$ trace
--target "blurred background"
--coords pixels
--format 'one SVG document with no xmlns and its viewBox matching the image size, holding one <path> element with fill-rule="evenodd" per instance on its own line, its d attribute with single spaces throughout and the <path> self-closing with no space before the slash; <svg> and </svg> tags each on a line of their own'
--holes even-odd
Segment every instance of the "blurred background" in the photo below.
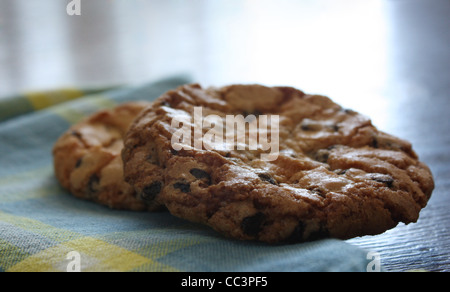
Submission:
<svg viewBox="0 0 450 292">
<path fill-rule="evenodd" d="M 0 98 L 31 90 L 52 89 L 62 87 L 85 87 L 124 84 L 139 84 L 178 74 L 185 74 L 204 86 L 220 86 L 235 83 L 253 83 L 294 86 L 307 92 L 327 95 L 346 108 L 351 108 L 369 116 L 380 129 L 411 141 L 422 160 L 429 164 L 436 176 L 437 190 L 430 205 L 424 216 L 435 218 L 424 225 L 406 226 L 382 236 L 354 242 L 363 246 L 379 248 L 385 260 L 392 258 L 391 265 L 402 263 L 401 251 L 406 242 L 413 242 L 413 247 L 422 246 L 413 267 L 440 267 L 449 262 L 448 253 L 442 253 L 441 239 L 450 239 L 446 226 L 450 223 L 447 213 L 448 206 L 450 125 L 449 121 L 450 103 L 450 0 L 183 0 L 79 0 L 81 15 L 68 15 L 67 10 L 70 0 L 0 0 Z M 420 265 L 422 253 L 434 251 L 438 264 Z M 423 239 L 426 234 L 435 234 L 436 241 Z M 406 233 L 409 237 L 397 239 Z"/>
<path fill-rule="evenodd" d="M 378 125 L 385 127 L 390 123 L 386 110 L 390 108 L 388 99 L 394 97 L 400 99 L 411 93 L 423 97 L 430 92 L 423 80 L 418 80 L 428 57 L 436 58 L 442 55 L 441 69 L 449 73 L 448 46 L 435 46 L 439 38 L 448 45 L 450 5 L 447 0 L 399 0 L 395 1 L 379 0 L 187 0 L 79 0 L 81 15 L 69 16 L 66 10 L 72 0 L 0 0 L 0 97 L 13 94 L 19 91 L 57 88 L 63 86 L 97 86 L 121 84 L 138 84 L 179 73 L 190 74 L 193 80 L 205 86 L 235 83 L 260 83 L 270 85 L 291 85 L 308 92 L 326 94 L 342 104 L 373 116 Z M 416 58 L 404 66 L 405 58 Z"/>
</svg>

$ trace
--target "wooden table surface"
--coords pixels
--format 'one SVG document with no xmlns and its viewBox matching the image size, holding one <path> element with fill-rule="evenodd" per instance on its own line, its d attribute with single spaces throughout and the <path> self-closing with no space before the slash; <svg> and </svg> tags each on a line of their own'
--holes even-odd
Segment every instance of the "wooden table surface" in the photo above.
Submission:
<svg viewBox="0 0 450 292">
<path fill-rule="evenodd" d="M 0 97 L 27 90 L 50 89 L 65 86 L 95 86 L 117 84 L 138 84 L 175 74 L 190 74 L 193 80 L 205 86 L 238 83 L 253 83 L 294 86 L 307 92 L 327 95 L 342 105 L 370 116 L 377 127 L 412 142 L 421 159 L 431 167 L 435 178 L 436 187 L 431 200 L 417 223 L 399 226 L 383 234 L 352 239 L 348 242 L 380 253 L 382 266 L 388 271 L 404 271 L 420 269 L 431 271 L 450 271 L 450 153 L 450 0 L 400 0 L 396 1 L 380 0 L 365 1 L 355 0 L 132 0 L 81 0 L 81 16 L 70 16 L 65 12 L 70 0 L 0 0 Z"/>
</svg>

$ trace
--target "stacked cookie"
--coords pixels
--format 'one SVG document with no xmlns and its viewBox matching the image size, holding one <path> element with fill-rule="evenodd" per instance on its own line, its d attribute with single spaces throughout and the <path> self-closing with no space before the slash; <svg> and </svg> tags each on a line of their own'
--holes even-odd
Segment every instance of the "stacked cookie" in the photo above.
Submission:
<svg viewBox="0 0 450 292">
<path fill-rule="evenodd" d="M 135 102 L 121 105 L 111 110 L 105 110 L 98 112 L 72 127 L 60 137 L 54 146 L 53 153 L 55 174 L 61 185 L 78 198 L 89 200 L 117 209 L 123 209 L 136 211 L 151 210 L 146 203 L 136 198 L 134 188 L 123 180 L 123 163 L 121 157 L 121 152 L 123 148 L 123 139 L 131 123 L 142 110 L 152 104 L 147 102 Z"/>
<path fill-rule="evenodd" d="M 377 130 L 369 119 L 351 110 L 344 109 L 326 97 L 306 94 L 291 87 L 268 87 L 257 85 L 234 85 L 221 88 L 203 88 L 196 84 L 182 86 L 166 93 L 150 105 L 145 103 L 133 103 L 121 105 L 115 109 L 99 113 L 72 128 L 56 143 L 54 151 L 56 174 L 62 185 L 78 197 L 92 200 L 116 208 L 153 211 L 166 209 L 175 216 L 207 225 L 229 237 L 245 240 L 257 240 L 271 243 L 284 242 L 299 242 L 330 237 L 343 239 L 370 234 L 378 234 L 396 226 L 399 222 L 410 223 L 418 220 L 420 210 L 426 206 L 434 187 L 432 175 L 428 167 L 419 161 L 410 143 Z M 234 127 L 240 121 L 244 123 L 244 128 Z M 228 123 L 230 117 L 235 119 Z"/>
</svg>

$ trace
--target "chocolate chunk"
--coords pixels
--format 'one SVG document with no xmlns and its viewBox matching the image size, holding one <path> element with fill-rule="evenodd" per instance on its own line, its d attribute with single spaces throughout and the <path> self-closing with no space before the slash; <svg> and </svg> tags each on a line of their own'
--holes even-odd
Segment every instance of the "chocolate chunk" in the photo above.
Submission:
<svg viewBox="0 0 450 292">
<path fill-rule="evenodd" d="M 344 112 L 347 114 L 351 115 L 355 115 L 358 113 L 356 112 L 351 109 L 344 109 Z"/>
<path fill-rule="evenodd" d="M 301 221 L 300 221 L 292 233 L 287 242 L 294 243 L 309 241 L 312 241 L 329 237 L 329 231 L 321 224 L 318 230 L 313 231 L 309 234 L 305 234 L 306 228 L 305 223 Z M 303 238 L 306 236 L 308 238 Z"/>
<path fill-rule="evenodd" d="M 311 125 L 307 122 L 303 121 L 301 125 L 301 129 L 305 131 L 311 131 L 312 129 Z"/>
<path fill-rule="evenodd" d="M 330 151 L 325 149 L 320 149 L 313 155 L 313 159 L 319 162 L 323 163 L 327 163 L 328 159 L 329 159 Z"/>
<path fill-rule="evenodd" d="M 167 107 L 171 107 L 171 105 L 168 101 L 164 101 L 159 105 Z"/>
<path fill-rule="evenodd" d="M 71 132 L 71 135 L 77 137 L 79 139 L 83 138 L 82 137 L 81 133 L 79 133 L 79 132 L 74 130 L 74 131 Z"/>
<path fill-rule="evenodd" d="M 253 116 L 258 117 L 263 114 L 261 111 L 256 110 L 252 112 L 244 111 L 243 114 L 244 118 L 248 117 L 249 116 Z"/>
<path fill-rule="evenodd" d="M 307 240 L 309 241 L 320 240 L 318 239 L 328 238 L 329 236 L 329 231 L 322 225 L 321 224 L 319 230 L 314 231 L 309 234 Z"/>
<path fill-rule="evenodd" d="M 191 192 L 190 185 L 189 183 L 179 182 L 173 185 L 174 188 L 179 190 L 184 193 L 188 193 Z"/>
<path fill-rule="evenodd" d="M 161 192 L 162 188 L 162 182 L 158 181 L 157 181 L 147 186 L 143 189 L 141 197 L 145 200 L 150 201 L 154 200 L 157 195 Z"/>
<path fill-rule="evenodd" d="M 341 169 L 336 169 L 338 170 L 334 170 L 335 173 L 339 175 L 343 175 L 347 173 L 348 169 L 343 169 L 345 170 Z"/>
<path fill-rule="evenodd" d="M 209 173 L 201 169 L 195 168 L 193 169 L 191 169 L 190 172 L 194 177 L 198 179 L 202 179 L 205 178 L 210 179 L 210 177 Z"/>
<path fill-rule="evenodd" d="M 305 226 L 303 222 L 301 220 L 295 228 L 288 240 L 288 242 L 293 243 L 302 242 L 303 240 L 303 235 L 305 230 Z"/>
<path fill-rule="evenodd" d="M 307 118 L 303 120 L 301 124 L 301 129 L 305 131 L 318 131 L 322 129 L 323 127 L 323 126 L 319 121 L 315 121 Z"/>
<path fill-rule="evenodd" d="M 84 158 L 79 158 L 81 159 L 78 159 L 75 165 L 75 168 L 79 168 L 81 166 L 83 159 Z"/>
<path fill-rule="evenodd" d="M 273 177 L 268 174 L 264 173 L 260 174 L 258 174 L 259 178 L 274 185 L 278 185 L 278 183 Z"/>
<path fill-rule="evenodd" d="M 316 187 L 318 188 L 313 188 L 309 190 L 320 196 L 324 198 L 326 198 L 326 196 L 327 192 L 321 188 Z"/>
<path fill-rule="evenodd" d="M 393 186 L 393 182 L 395 181 L 391 178 L 388 179 L 380 181 L 384 183 L 388 186 L 386 187 L 392 188 Z"/>
<path fill-rule="evenodd" d="M 241 224 L 241 227 L 244 233 L 245 234 L 251 236 L 256 236 L 261 230 L 262 224 L 265 219 L 265 215 L 260 212 L 256 214 L 255 215 L 244 218 Z"/>
<path fill-rule="evenodd" d="M 91 195 L 95 194 L 98 191 L 99 187 L 100 179 L 98 175 L 97 174 L 93 174 L 90 178 L 88 184 L 88 193 Z"/>
<path fill-rule="evenodd" d="M 375 136 L 372 141 L 371 146 L 374 148 L 379 148 L 379 144 L 377 139 Z"/>
<path fill-rule="evenodd" d="M 334 132 L 338 132 L 339 130 L 339 125 L 335 124 L 331 125 L 328 127 L 334 131 Z"/>
<path fill-rule="evenodd" d="M 338 145 L 332 145 L 328 147 L 327 150 L 331 151 L 336 149 L 340 146 Z"/>
<path fill-rule="evenodd" d="M 378 182 L 383 183 L 389 188 L 391 188 L 393 187 L 394 179 L 391 177 L 387 175 L 381 175 L 379 176 L 375 176 L 372 178 L 373 180 Z"/>
<path fill-rule="evenodd" d="M 195 168 L 193 169 L 191 169 L 190 172 L 194 177 L 198 179 L 203 180 L 209 185 L 211 185 L 211 177 L 209 173 L 201 169 Z"/>
</svg>

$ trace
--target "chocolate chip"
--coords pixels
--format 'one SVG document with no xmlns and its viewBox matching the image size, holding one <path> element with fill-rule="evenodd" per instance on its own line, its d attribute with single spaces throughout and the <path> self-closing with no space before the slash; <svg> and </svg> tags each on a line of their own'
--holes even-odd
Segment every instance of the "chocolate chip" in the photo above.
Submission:
<svg viewBox="0 0 450 292">
<path fill-rule="evenodd" d="M 264 173 L 260 174 L 258 174 L 259 178 L 264 181 L 268 182 L 274 185 L 278 185 L 278 183 L 273 177 L 268 174 Z"/>
<path fill-rule="evenodd" d="M 167 107 L 171 107 L 171 105 L 168 101 L 164 101 L 159 105 Z"/>
<path fill-rule="evenodd" d="M 319 162 L 323 163 L 327 163 L 328 159 L 329 159 L 330 151 L 325 149 L 320 149 L 313 155 L 313 159 Z"/>
<path fill-rule="evenodd" d="M 307 239 L 308 241 L 312 241 L 321 239 L 329 237 L 329 232 L 322 224 L 319 229 L 319 230 L 314 231 L 309 234 Z"/>
<path fill-rule="evenodd" d="M 172 148 L 170 150 L 172 155 L 178 155 L 179 153 L 180 152 Z"/>
<path fill-rule="evenodd" d="M 391 177 L 387 175 L 379 175 L 381 176 L 376 176 L 372 178 L 373 180 L 378 182 L 383 183 L 389 188 L 391 188 L 393 187 L 394 179 Z"/>
<path fill-rule="evenodd" d="M 244 233 L 245 234 L 251 236 L 256 236 L 261 230 L 262 224 L 265 219 L 265 215 L 260 212 L 252 216 L 247 217 L 242 220 L 241 227 Z"/>
<path fill-rule="evenodd" d="M 161 192 L 162 188 L 162 182 L 158 181 L 157 181 L 145 187 L 144 188 L 142 191 L 142 196 L 141 194 L 142 199 L 149 201 L 150 201 L 154 200 L 157 195 Z"/>
<path fill-rule="evenodd" d="M 79 139 L 83 138 L 82 137 L 81 133 L 79 133 L 79 132 L 74 130 L 74 131 L 71 132 L 71 135 L 77 137 Z"/>
<path fill-rule="evenodd" d="M 379 144 L 377 139 L 375 136 L 372 141 L 371 146 L 374 148 L 379 148 Z"/>
<path fill-rule="evenodd" d="M 256 110 L 252 112 L 250 112 L 244 111 L 243 114 L 244 118 L 245 118 L 252 115 L 256 117 L 258 117 L 263 114 L 261 113 L 263 112 Z"/>
<path fill-rule="evenodd" d="M 335 173 L 339 175 L 343 175 L 347 173 L 348 169 L 343 169 L 345 170 L 339 169 L 333 171 L 335 172 Z"/>
<path fill-rule="evenodd" d="M 329 126 L 334 132 L 338 132 L 339 130 L 339 125 L 335 124 Z"/>
<path fill-rule="evenodd" d="M 303 120 L 301 124 L 301 129 L 305 131 L 318 131 L 322 129 L 323 127 L 323 126 L 319 121 L 315 121 L 307 118 Z"/>
<path fill-rule="evenodd" d="M 301 220 L 295 228 L 288 240 L 288 242 L 295 243 L 304 241 L 303 240 L 303 235 L 305 230 L 305 226 L 303 222 Z"/>
<path fill-rule="evenodd" d="M 321 188 L 318 187 L 314 188 L 313 188 L 309 190 L 320 196 L 324 198 L 326 198 L 326 196 L 327 192 Z"/>
<path fill-rule="evenodd" d="M 309 124 L 310 123 L 302 122 L 301 127 L 301 129 L 305 131 L 309 131 L 312 130 L 311 125 Z"/>
<path fill-rule="evenodd" d="M 211 184 L 211 177 L 209 173 L 201 169 L 195 168 L 193 169 L 191 169 L 190 172 L 195 178 L 200 179 L 206 179 L 209 185 Z"/>
<path fill-rule="evenodd" d="M 295 243 L 307 241 L 312 241 L 329 237 L 329 233 L 327 229 L 321 224 L 318 230 L 317 230 L 310 232 L 312 233 L 306 234 L 307 238 L 304 238 L 306 229 L 305 223 L 301 221 L 300 221 L 296 227 L 295 228 L 288 240 L 288 242 L 293 243 Z"/>
<path fill-rule="evenodd" d="M 93 174 L 90 178 L 88 184 L 88 193 L 92 195 L 93 194 L 94 194 L 98 191 L 100 180 L 99 176 L 97 174 Z"/>
<path fill-rule="evenodd" d="M 184 193 L 188 193 L 191 192 L 190 185 L 189 183 L 179 182 L 173 185 L 174 188 L 179 190 Z"/>
<path fill-rule="evenodd" d="M 195 168 L 193 169 L 191 169 L 190 172 L 195 178 L 200 179 L 206 178 L 210 179 L 210 174 L 205 171 L 201 169 Z"/>
<path fill-rule="evenodd" d="M 75 165 L 75 168 L 79 168 L 81 166 L 83 159 L 84 158 L 79 158 L 81 159 L 78 159 Z"/>
<path fill-rule="evenodd" d="M 344 112 L 347 114 L 353 115 L 357 113 L 351 109 L 344 109 Z"/>
</svg>

